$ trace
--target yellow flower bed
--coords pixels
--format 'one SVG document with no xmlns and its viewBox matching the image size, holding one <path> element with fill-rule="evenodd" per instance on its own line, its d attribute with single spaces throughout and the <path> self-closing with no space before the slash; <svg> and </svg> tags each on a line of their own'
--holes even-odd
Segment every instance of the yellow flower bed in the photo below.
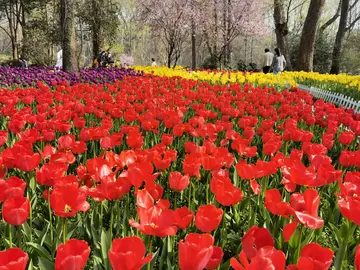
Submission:
<svg viewBox="0 0 360 270">
<path fill-rule="evenodd" d="M 310 87 L 316 87 L 324 90 L 328 90 L 344 94 L 345 95 L 360 100 L 360 76 L 355 76 L 344 74 L 335 75 L 327 74 L 321 74 L 313 72 L 284 72 L 278 75 L 271 74 L 256 73 L 233 71 L 192 71 L 179 66 L 174 69 L 161 66 L 162 67 L 140 66 L 134 66 L 134 70 L 142 71 L 146 74 L 153 74 L 156 76 L 179 77 L 196 80 L 207 81 L 214 84 L 241 83 L 248 83 L 254 85 L 265 85 L 272 86 L 277 88 L 284 89 L 284 87 L 295 86 L 299 84 L 303 84 Z"/>
<path fill-rule="evenodd" d="M 258 73 L 251 73 L 220 71 L 193 71 L 180 67 L 174 69 L 165 67 L 137 66 L 133 66 L 134 70 L 142 71 L 146 74 L 152 74 L 156 76 L 179 77 L 190 79 L 206 81 L 216 84 L 217 83 L 225 84 L 230 83 L 249 83 L 255 85 L 263 85 L 263 84 L 275 86 L 284 86 L 288 85 L 295 86 L 297 85 L 296 81 L 290 76 L 286 73 L 279 75 L 268 74 Z"/>
</svg>

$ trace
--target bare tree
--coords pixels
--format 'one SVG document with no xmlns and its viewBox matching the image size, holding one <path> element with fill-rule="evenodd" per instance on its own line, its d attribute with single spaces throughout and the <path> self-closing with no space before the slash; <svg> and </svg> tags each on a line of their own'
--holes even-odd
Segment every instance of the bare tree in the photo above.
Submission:
<svg viewBox="0 0 360 270">
<path fill-rule="evenodd" d="M 76 72 L 78 71 L 78 67 L 76 51 L 76 36 L 74 14 L 74 0 L 61 0 L 60 3 L 60 17 L 62 36 L 63 63 L 63 67 L 64 71 Z"/>
<path fill-rule="evenodd" d="M 330 72 L 332 74 L 338 74 L 340 71 L 340 65 L 341 55 L 343 44 L 343 42 L 346 30 L 348 16 L 349 10 L 349 0 L 342 0 L 341 9 L 341 13 L 339 25 L 333 49 L 332 62 L 332 64 Z"/>
<path fill-rule="evenodd" d="M 290 57 L 287 46 L 286 37 L 287 36 L 289 32 L 288 27 L 288 18 L 285 17 L 285 1 L 283 0 L 274 0 L 274 13 L 273 13 L 275 25 L 275 30 L 276 36 L 277 46 L 284 55 L 287 62 L 287 68 L 289 69 L 293 68 L 291 66 Z M 291 2 L 291 1 L 290 1 L 289 6 L 290 8 Z"/>
<path fill-rule="evenodd" d="M 20 0 L 0 0 L 0 12 L 3 12 L 8 23 L 8 29 L 0 25 L 0 29 L 2 29 L 7 35 L 10 38 L 12 50 L 12 57 L 14 60 L 18 58 L 19 46 L 20 42 L 19 41 L 19 36 L 20 36 L 19 32 L 21 25 L 20 16 L 21 18 L 22 10 L 23 6 Z"/>
<path fill-rule="evenodd" d="M 319 35 L 322 35 L 326 29 L 330 26 L 340 17 L 340 13 L 342 4 L 342 1 L 340 0 L 335 14 L 319 28 Z"/>
<path fill-rule="evenodd" d="M 315 45 L 317 28 L 318 28 L 319 21 L 325 1 L 326 0 L 311 0 L 307 15 L 302 32 L 300 43 L 299 54 L 296 66 L 297 70 L 309 71 L 313 71 L 313 60 Z"/>
</svg>

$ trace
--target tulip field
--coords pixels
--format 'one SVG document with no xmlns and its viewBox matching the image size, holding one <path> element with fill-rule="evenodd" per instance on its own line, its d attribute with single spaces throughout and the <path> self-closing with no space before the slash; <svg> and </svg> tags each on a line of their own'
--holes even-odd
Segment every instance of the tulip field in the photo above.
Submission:
<svg viewBox="0 0 360 270">
<path fill-rule="evenodd" d="M 228 74 L 228 79 L 214 79 L 203 73 L 176 72 L 171 76 L 161 68 L 134 67 L 134 69 L 93 69 L 81 71 L 80 75 L 53 72 L 38 68 L 33 76 L 31 70 L 24 72 L 0 71 L 0 253 L 0 270 L 26 269 L 57 270 L 105 269 L 124 270 L 153 269 L 180 270 L 224 269 L 247 270 L 360 270 L 360 154 L 358 137 L 360 133 L 360 117 L 349 110 L 313 98 L 310 94 L 295 88 L 298 80 L 294 77 L 253 74 Z"/>
</svg>

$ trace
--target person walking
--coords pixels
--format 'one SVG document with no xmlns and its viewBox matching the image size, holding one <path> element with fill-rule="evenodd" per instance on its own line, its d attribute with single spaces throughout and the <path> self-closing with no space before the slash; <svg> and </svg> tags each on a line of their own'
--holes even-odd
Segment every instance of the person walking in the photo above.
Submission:
<svg viewBox="0 0 360 270">
<path fill-rule="evenodd" d="M 151 59 L 152 63 L 151 66 L 156 67 L 157 65 L 157 64 L 154 58 Z"/>
<path fill-rule="evenodd" d="M 270 52 L 270 51 L 267 47 L 265 50 L 265 53 L 263 57 L 263 73 L 266 74 L 270 72 L 271 66 L 273 62 L 274 54 Z"/>
<path fill-rule="evenodd" d="M 275 53 L 272 66 L 273 68 L 273 73 L 276 74 L 283 72 L 285 67 L 286 67 L 286 62 L 285 58 L 281 53 L 279 48 L 275 48 Z"/>
</svg>

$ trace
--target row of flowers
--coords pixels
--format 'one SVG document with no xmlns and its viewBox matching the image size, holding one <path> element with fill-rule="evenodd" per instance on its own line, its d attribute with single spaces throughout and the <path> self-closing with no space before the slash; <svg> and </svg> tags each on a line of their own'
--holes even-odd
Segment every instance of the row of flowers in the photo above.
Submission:
<svg viewBox="0 0 360 270">
<path fill-rule="evenodd" d="M 26 68 L 4 67 L 0 67 L 0 87 L 24 87 L 35 86 L 39 81 L 47 85 L 55 85 L 63 81 L 67 81 L 71 85 L 78 83 L 98 83 L 102 84 L 113 83 L 116 81 L 120 80 L 125 76 L 141 76 L 142 72 L 137 72 L 129 68 L 86 68 L 80 69 L 79 73 L 73 73 L 69 72 L 57 71 L 53 68 L 49 67 L 34 67 Z"/>
<path fill-rule="evenodd" d="M 357 247 L 359 243 L 360 154 L 356 137 L 360 135 L 360 120 L 353 112 L 319 100 L 315 102 L 309 94 L 294 88 L 280 92 L 272 88 L 234 84 L 224 85 L 179 78 L 135 76 L 110 84 L 76 84 L 71 86 L 67 81 L 50 87 L 38 82 L 37 87 L 11 90 L 0 89 L 0 119 L 2 124 L 0 132 L 0 189 L 1 217 L 0 226 L 1 240 L 0 267 L 9 268 L 14 264 L 18 270 L 37 267 L 41 269 L 139 269 L 146 263 L 150 269 L 229 269 L 272 269 L 279 270 L 328 269 L 333 265 L 338 269 L 360 268 Z"/>
<path fill-rule="evenodd" d="M 326 74 L 321 74 L 314 72 L 284 72 L 280 76 L 272 74 L 254 73 L 248 73 L 232 71 L 221 71 L 207 70 L 191 71 L 181 67 L 178 67 L 174 69 L 165 67 L 134 66 L 134 69 L 141 71 L 147 74 L 153 74 L 159 76 L 179 77 L 198 80 L 207 81 L 214 84 L 219 83 L 223 84 L 239 82 L 240 83 L 249 83 L 255 85 L 266 85 L 276 87 L 282 89 L 286 86 L 297 86 L 297 84 L 303 84 L 309 87 L 315 87 L 321 89 L 328 90 L 343 94 L 347 96 L 352 97 L 357 100 L 360 100 L 360 76 L 356 76 L 343 74 L 336 75 Z"/>
</svg>

